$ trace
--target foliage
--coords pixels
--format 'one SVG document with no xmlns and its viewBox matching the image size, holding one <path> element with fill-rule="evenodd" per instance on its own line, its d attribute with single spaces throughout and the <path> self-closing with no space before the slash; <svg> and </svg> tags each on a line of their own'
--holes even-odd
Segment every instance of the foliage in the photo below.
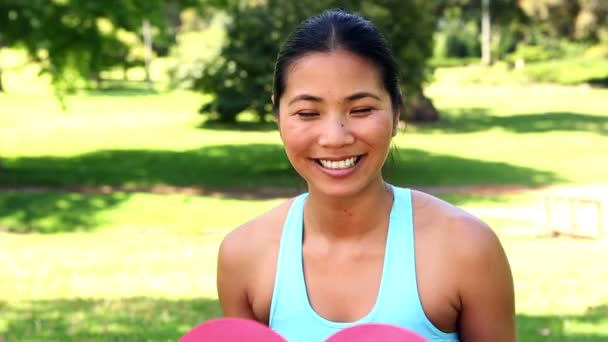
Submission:
<svg viewBox="0 0 608 342">
<path fill-rule="evenodd" d="M 435 57 L 443 58 L 458 57 L 480 57 L 481 53 L 480 27 L 481 15 L 481 2 L 470 0 L 437 0 L 435 11 L 439 17 L 438 21 L 437 44 Z M 512 52 L 522 37 L 522 32 L 528 20 L 515 1 L 507 0 L 491 0 L 490 5 L 490 12 L 492 27 L 493 43 L 491 47 L 492 53 L 495 58 L 501 58 L 508 53 Z"/>
<path fill-rule="evenodd" d="M 544 48 L 542 46 L 526 45 L 519 45 L 516 50 L 509 56 L 512 61 L 522 60 L 526 62 L 537 62 L 546 61 L 557 57 L 554 52 Z"/>
<path fill-rule="evenodd" d="M 542 63 L 536 63 L 528 65 L 525 69 L 531 80 L 535 82 L 550 83 L 567 85 L 576 84 L 582 84 L 586 83 L 592 85 L 604 86 L 608 85 L 608 59 L 604 58 L 580 58 L 575 58 L 555 60 Z"/>
<path fill-rule="evenodd" d="M 531 18 L 534 25 L 531 29 L 554 39 L 563 38 L 593 42 L 597 42 L 602 40 L 602 36 L 608 34 L 606 27 L 608 23 L 608 2 L 601 0 L 520 0 L 519 4 L 523 11 Z"/>
<path fill-rule="evenodd" d="M 169 32 L 169 21 L 167 17 L 173 7 L 180 5 L 191 5 L 193 1 L 181 0 L 134 0 L 103 2 L 83 0 L 59 0 L 55 1 L 37 0 L 27 1 L 7 0 L 0 3 L 0 46 L 21 46 L 25 48 L 32 59 L 41 65 L 45 73 L 51 74 L 57 90 L 62 91 L 78 87 L 89 78 L 98 76 L 100 72 L 114 66 L 128 67 L 142 62 L 143 57 L 141 40 L 138 36 L 144 19 L 149 20 L 155 28 L 156 34 L 157 50 L 162 51 Z"/>
<path fill-rule="evenodd" d="M 603 86 L 608 85 L 608 60 L 601 57 L 577 57 L 538 61 L 547 58 L 543 49 L 525 50 L 534 62 L 529 60 L 520 65 L 512 55 L 513 62 L 497 62 L 490 68 L 479 65 L 470 65 L 460 68 L 443 68 L 436 70 L 436 79 L 440 82 L 448 83 L 454 86 L 461 85 L 500 85 L 527 86 L 539 83 L 561 85 L 585 84 Z"/>
<path fill-rule="evenodd" d="M 528 57 L 526 61 L 536 61 L 572 55 L 567 49 L 562 49 L 563 41 L 590 44 L 608 42 L 608 2 L 601 0 L 525 0 L 519 1 L 491 0 L 491 13 L 493 41 L 492 52 L 495 59 L 505 59 L 515 52 L 517 58 Z M 439 18 L 437 54 L 434 56 L 441 58 L 472 56 L 479 56 L 479 27 L 481 18 L 480 11 L 480 1 L 466 0 L 437 0 L 436 11 Z"/>
<path fill-rule="evenodd" d="M 346 1 L 302 1 L 296 2 L 269 0 L 265 2 L 246 3 L 237 2 L 228 7 L 227 12 L 231 14 L 232 19 L 227 28 L 227 42 L 220 55 L 203 71 L 203 75 L 195 80 L 195 88 L 214 95 L 214 100 L 202 108 L 201 112 L 214 113 L 223 121 L 234 122 L 238 114 L 246 110 L 254 111 L 262 121 L 271 110 L 270 101 L 274 63 L 280 46 L 299 22 L 306 18 L 328 8 L 339 7 L 362 14 L 376 23 L 393 45 L 394 51 L 402 72 L 402 86 L 407 95 L 418 93 L 427 77 L 426 61 L 432 54 L 432 37 L 434 21 L 431 15 L 431 6 L 429 2 L 420 0 L 406 2 L 393 0 L 371 2 L 358 0 Z"/>
<path fill-rule="evenodd" d="M 448 58 L 452 57 L 456 58 L 475 57 L 479 57 L 481 52 L 481 48 L 478 29 L 474 22 L 466 24 L 459 20 L 449 20 L 441 23 L 439 32 L 436 35 L 436 41 L 434 57 L 444 58 Z"/>
<path fill-rule="evenodd" d="M 209 63 L 215 58 L 217 58 L 226 39 L 224 27 L 226 24 L 227 16 L 219 11 L 208 11 L 206 19 L 193 9 L 188 9 L 181 12 L 181 24 L 176 36 L 176 43 L 170 48 L 170 63 L 167 72 L 173 86 L 181 88 L 189 88 L 193 87 L 193 80 L 201 77 L 204 70 Z"/>
</svg>

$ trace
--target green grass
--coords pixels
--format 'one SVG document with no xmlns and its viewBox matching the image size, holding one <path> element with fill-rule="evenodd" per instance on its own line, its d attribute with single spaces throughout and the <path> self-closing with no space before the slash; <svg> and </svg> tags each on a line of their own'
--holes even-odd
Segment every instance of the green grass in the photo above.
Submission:
<svg viewBox="0 0 608 342">
<path fill-rule="evenodd" d="M 142 297 L 131 297 L 116 299 L 93 299 L 89 298 L 44 300 L 35 300 L 8 304 L 0 303 L 5 319 L 0 319 L 0 327 L 3 323 L 7 332 L 4 336 L 6 341 L 175 341 L 194 326 L 209 318 L 219 316 L 218 300 L 206 298 L 174 299 Z"/>
<path fill-rule="evenodd" d="M 0 335 L 7 340 L 130 340 L 174 340 L 197 323 L 220 315 L 215 295 L 215 267 L 217 246 L 228 229 L 221 224 L 211 225 L 201 222 L 201 230 L 181 233 L 173 232 L 162 225 L 109 229 L 93 233 L 78 233 L 46 235 L 0 233 L 0 305 L 3 313 L 0 317 Z M 511 234 L 509 226 L 500 224 L 495 219 L 494 224 L 502 239 L 513 269 L 515 280 L 519 331 L 522 341 L 604 341 L 608 336 L 608 292 L 604 285 L 608 280 L 608 272 L 601 261 L 608 257 L 608 245 L 601 241 L 538 238 Z M 232 209 L 235 220 L 244 220 L 250 216 L 249 201 L 231 205 L 229 200 L 219 200 L 218 207 L 224 204 Z M 470 200 L 472 207 L 489 205 L 486 199 Z M 270 202 L 260 206 L 259 212 L 270 206 Z M 520 198 L 515 198 L 513 203 L 527 203 Z M 489 215 L 485 220 L 493 222 Z"/>
<path fill-rule="evenodd" d="M 9 192 L 0 192 L 0 230 L 22 233 L 34 232 L 43 234 L 73 232 L 91 232 L 110 229 L 169 229 L 173 232 L 190 232 L 207 233 L 221 231 L 235 227 L 243 222 L 247 217 L 251 218 L 268 206 L 277 203 L 276 199 L 254 201 L 242 199 L 216 198 L 204 196 L 170 195 L 158 195 L 138 193 L 130 194 L 117 192 L 112 194 L 90 195 L 75 193 L 11 191 Z M 238 216 L 232 215 L 236 211 L 240 212 Z"/>
<path fill-rule="evenodd" d="M 59 112 L 53 98 L 21 95 L 0 95 L 4 111 L 0 119 L 0 154 L 4 168 L 0 175 L 0 184 L 71 185 L 110 185 L 143 186 L 162 185 L 245 188 L 268 187 L 292 187 L 299 184 L 299 179 L 285 158 L 277 131 L 267 124 L 262 131 L 251 130 L 251 126 L 228 128 L 204 123 L 195 110 L 203 98 L 189 93 L 163 93 L 155 95 L 136 95 L 112 92 L 70 98 L 70 110 L 66 113 Z M 430 88 L 428 92 L 447 119 L 439 124 L 422 126 L 411 125 L 394 140 L 396 148 L 395 162 L 389 165 L 392 182 L 403 185 L 472 184 L 513 184 L 546 185 L 560 183 L 592 183 L 605 181 L 606 159 L 597 158 L 599 151 L 608 151 L 608 117 L 604 105 L 608 90 L 565 87 L 458 87 L 440 85 Z"/>
<path fill-rule="evenodd" d="M 120 341 L 175 340 L 195 324 L 220 314 L 215 292 L 215 266 L 218 243 L 230 229 L 276 204 L 279 200 L 256 197 L 260 188 L 297 188 L 302 185 L 285 158 L 277 132 L 272 125 L 248 124 L 236 127 L 204 122 L 195 112 L 204 97 L 187 92 L 165 93 L 134 89 L 86 93 L 68 98 L 68 112 L 61 112 L 56 101 L 48 95 L 0 93 L 0 186 L 27 185 L 46 187 L 81 185 L 154 186 L 162 185 L 196 187 L 206 190 L 206 196 L 133 193 L 85 194 L 46 190 L 0 192 L 0 339 L 7 341 L 56 341 L 85 340 Z M 446 120 L 432 125 L 409 125 L 395 139 L 395 152 L 386 170 L 392 183 L 406 186 L 504 184 L 539 185 L 605 183 L 608 159 L 602 157 L 608 149 L 608 112 L 604 109 L 608 90 L 579 87 L 526 87 L 451 86 L 446 80 L 427 89 Z M 608 258 L 607 241 L 540 238 L 542 205 L 536 193 L 505 195 L 441 195 L 482 217 L 500 234 L 515 274 L 519 333 L 522 341 L 603 341 L 608 339 L 608 273 L 603 261 Z"/>
<path fill-rule="evenodd" d="M 159 230 L 152 226 L 146 229 L 115 230 L 92 234 L 81 233 L 49 235 L 28 235 L 0 234 L 0 336 L 7 341 L 75 341 L 90 340 L 113 341 L 173 341 L 199 322 L 220 315 L 215 293 L 215 255 L 221 234 L 181 234 Z"/>
</svg>

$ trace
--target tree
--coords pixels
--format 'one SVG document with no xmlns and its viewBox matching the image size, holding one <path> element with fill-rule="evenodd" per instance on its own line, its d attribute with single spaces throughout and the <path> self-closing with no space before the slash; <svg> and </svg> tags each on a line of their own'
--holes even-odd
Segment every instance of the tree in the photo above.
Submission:
<svg viewBox="0 0 608 342">
<path fill-rule="evenodd" d="M 445 57 L 467 57 L 480 56 L 485 64 L 492 58 L 500 58 L 516 49 L 517 41 L 523 35 L 521 31 L 528 19 L 515 0 L 436 0 L 434 12 L 440 24 L 439 31 L 445 36 Z M 491 45 L 492 51 L 488 51 Z"/>
<path fill-rule="evenodd" d="M 600 42 L 602 34 L 608 34 L 606 27 L 608 24 L 608 3 L 604 0 L 520 0 L 520 6 L 536 25 L 540 26 L 541 33 L 551 38 L 565 38 L 571 40 L 584 40 L 592 42 Z"/>
<path fill-rule="evenodd" d="M 368 1 L 360 1 L 355 9 L 359 8 L 362 13 L 376 23 L 386 36 L 391 45 L 401 72 L 401 83 L 406 100 L 404 111 L 401 116 L 408 121 L 426 122 L 439 120 L 439 114 L 430 100 L 423 94 L 423 86 L 429 77 L 430 69 L 426 62 L 432 57 L 434 42 L 433 36 L 436 28 L 436 21 L 432 14 L 434 1 L 420 0 L 401 1 L 397 0 L 379 0 L 374 2 Z"/>
<path fill-rule="evenodd" d="M 190 0 L 124 0 L 118 1 L 66 0 L 49 1 L 45 0 L 3 0 L 0 5 L 0 41 L 9 46 L 21 46 L 26 49 L 31 57 L 43 67 L 43 72 L 51 74 L 56 90 L 64 91 L 74 87 L 91 77 L 100 81 L 98 73 L 112 67 L 134 62 L 134 58 L 128 59 L 130 47 L 122 37 L 125 32 L 134 32 L 141 36 L 141 29 L 144 19 L 148 20 L 157 32 L 158 41 L 165 46 L 170 43 L 168 28 L 167 8 L 174 6 L 196 5 L 200 1 Z"/>
<path fill-rule="evenodd" d="M 288 34 L 304 19 L 325 9 L 339 7 L 349 11 L 358 12 L 374 21 L 385 34 L 392 45 L 402 73 L 401 82 L 408 99 L 408 104 L 405 116 L 414 120 L 425 121 L 437 120 L 438 116 L 430 101 L 423 96 L 422 87 L 428 76 L 427 60 L 431 57 L 435 22 L 432 16 L 432 2 L 421 0 L 400 1 L 396 0 L 379 0 L 374 2 L 361 0 L 339 1 L 330 0 L 318 1 L 313 0 L 289 1 L 272 0 L 251 2 L 235 0 L 227 3 L 225 9 L 233 17 L 227 28 L 227 42 L 220 55 L 205 68 L 201 77 L 194 81 L 195 88 L 214 95 L 213 101 L 200 108 L 202 112 L 215 114 L 221 121 L 234 122 L 241 111 L 248 110 L 255 112 L 262 121 L 271 110 L 270 99 L 274 64 L 279 48 Z"/>
</svg>

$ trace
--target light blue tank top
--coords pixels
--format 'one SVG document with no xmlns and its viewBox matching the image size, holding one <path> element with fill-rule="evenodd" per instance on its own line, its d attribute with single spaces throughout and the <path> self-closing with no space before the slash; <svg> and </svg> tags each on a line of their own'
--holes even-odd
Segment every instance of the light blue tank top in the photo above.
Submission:
<svg viewBox="0 0 608 342">
<path fill-rule="evenodd" d="M 322 342 L 334 333 L 344 328 L 361 323 L 389 323 L 412 330 L 432 341 L 452 342 L 458 340 L 457 333 L 445 333 L 436 328 L 424 313 L 418 293 L 415 266 L 414 237 L 411 193 L 409 189 L 393 187 L 394 201 L 391 209 L 381 284 L 375 306 L 366 316 L 355 322 L 333 322 L 322 317 L 312 308 L 309 302 L 304 278 L 302 249 L 303 239 L 303 209 L 308 194 L 303 194 L 297 197 L 292 204 L 285 222 L 281 240 L 269 321 L 269 327 L 279 333 L 290 342 Z"/>
</svg>

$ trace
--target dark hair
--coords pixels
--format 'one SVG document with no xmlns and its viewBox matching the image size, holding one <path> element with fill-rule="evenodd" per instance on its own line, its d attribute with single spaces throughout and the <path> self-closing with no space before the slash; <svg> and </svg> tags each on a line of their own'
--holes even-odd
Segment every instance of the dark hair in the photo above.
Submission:
<svg viewBox="0 0 608 342">
<path fill-rule="evenodd" d="M 285 89 L 286 75 L 286 69 L 299 58 L 314 52 L 329 52 L 341 49 L 355 54 L 368 60 L 377 66 L 381 76 L 384 87 L 389 93 L 394 111 L 399 110 L 403 102 L 399 87 L 399 75 L 397 65 L 387 41 L 373 23 L 358 15 L 339 10 L 327 10 L 319 15 L 310 18 L 302 22 L 289 37 L 279 53 L 275 66 L 273 91 L 274 97 L 273 111 L 278 115 L 280 99 Z"/>
</svg>

